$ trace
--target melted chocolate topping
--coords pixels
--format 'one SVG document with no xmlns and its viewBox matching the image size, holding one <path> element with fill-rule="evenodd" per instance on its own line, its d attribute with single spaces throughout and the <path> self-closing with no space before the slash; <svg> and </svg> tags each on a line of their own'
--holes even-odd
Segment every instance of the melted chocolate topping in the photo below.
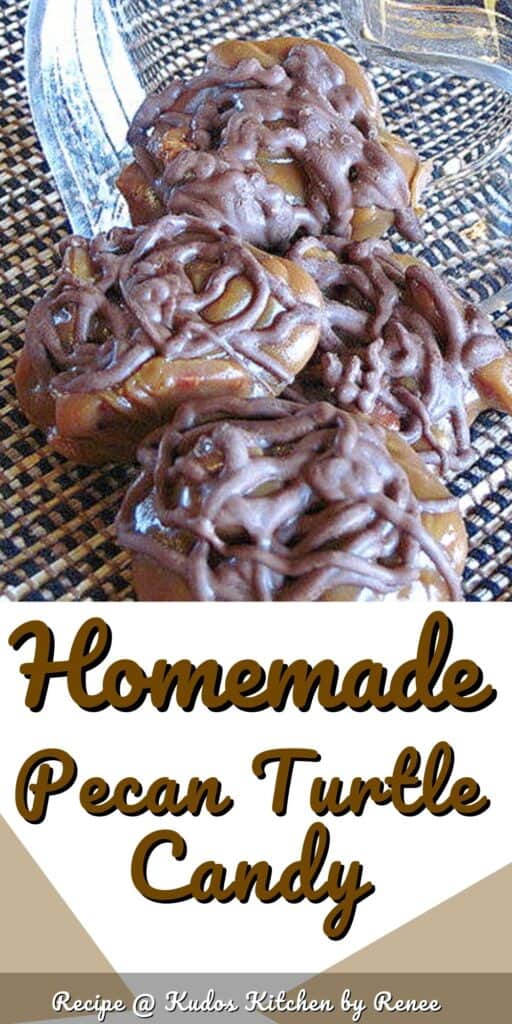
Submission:
<svg viewBox="0 0 512 1024">
<path fill-rule="evenodd" d="M 263 248 L 282 250 L 298 232 L 317 235 L 328 232 L 349 239 L 354 209 L 374 207 L 395 212 L 395 225 L 410 240 L 421 237 L 417 219 L 410 208 L 411 196 L 404 171 L 379 140 L 378 127 L 370 118 L 360 91 L 347 84 L 342 68 L 333 63 L 322 49 L 306 43 L 294 46 L 280 65 L 264 68 L 256 58 L 244 59 L 231 69 L 218 63 L 215 52 L 209 54 L 207 72 L 187 82 L 173 81 L 162 93 L 148 97 L 138 112 L 128 135 L 137 162 L 168 210 L 192 213 L 217 226 L 227 225 L 245 239 Z M 267 180 L 263 172 L 266 161 L 293 162 L 303 175 L 306 195 L 304 201 Z M 170 158 L 164 139 L 162 160 L 162 139 L 168 129 L 179 129 L 187 147 Z"/>
<path fill-rule="evenodd" d="M 144 229 L 115 229 L 90 241 L 75 236 L 64 243 L 65 263 L 54 289 L 34 307 L 28 321 L 26 342 L 38 379 L 55 393 L 84 392 L 114 387 L 132 375 L 145 362 L 158 354 L 166 359 L 189 359 L 225 356 L 244 367 L 254 380 L 254 393 L 267 394 L 282 389 L 291 376 L 279 358 L 279 346 L 286 342 L 294 328 L 319 323 L 319 309 L 299 300 L 288 285 L 265 268 L 250 249 L 237 240 L 190 217 L 168 216 Z M 221 299 L 229 283 L 240 276 L 250 288 L 246 303 L 221 322 L 208 322 L 204 315 L 210 305 Z M 85 255 L 90 277 L 75 276 L 71 268 L 77 249 Z M 187 272 L 197 260 L 205 270 L 205 280 L 196 289 Z M 265 327 L 258 323 L 273 299 L 275 312 Z"/>
<path fill-rule="evenodd" d="M 275 399 L 229 400 L 186 403 L 179 408 L 169 426 L 151 435 L 138 452 L 143 471 L 126 495 L 117 522 L 119 540 L 134 551 L 153 557 L 163 568 L 185 580 L 195 600 L 318 600 L 338 586 L 367 588 L 373 596 L 394 594 L 415 583 L 424 564 L 433 564 L 455 599 L 460 598 L 459 580 L 445 554 L 421 522 L 422 510 L 434 515 L 457 508 L 452 498 L 419 502 L 413 494 L 407 474 L 389 454 L 382 429 L 326 403 L 303 405 Z"/>
<path fill-rule="evenodd" d="M 313 381 L 320 381 L 340 406 L 370 414 L 385 410 L 408 443 L 426 445 L 428 450 L 421 453 L 425 460 L 440 463 L 443 469 L 462 469 L 471 458 L 470 436 L 467 409 L 468 399 L 476 397 L 471 380 L 472 372 L 505 354 L 505 347 L 488 317 L 469 304 L 464 304 L 436 273 L 424 264 L 402 265 L 386 242 L 374 240 L 344 246 L 335 238 L 311 238 L 298 241 L 287 255 L 309 272 L 324 293 L 325 301 L 321 339 L 316 354 L 301 375 L 306 391 Z M 450 427 L 449 451 L 445 441 L 436 436 L 435 427 L 443 422 Z"/>
</svg>

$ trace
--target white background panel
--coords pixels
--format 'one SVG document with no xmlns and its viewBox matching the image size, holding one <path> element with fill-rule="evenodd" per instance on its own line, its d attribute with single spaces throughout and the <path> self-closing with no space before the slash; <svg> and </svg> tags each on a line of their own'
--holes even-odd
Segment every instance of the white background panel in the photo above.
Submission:
<svg viewBox="0 0 512 1024">
<path fill-rule="evenodd" d="M 510 730 L 512 703 L 509 648 L 511 617 L 505 606 L 456 605 L 446 608 L 456 627 L 452 658 L 471 657 L 483 667 L 485 680 L 498 688 L 498 700 L 477 714 L 414 712 L 327 713 L 316 705 L 306 714 L 290 708 L 284 713 L 209 712 L 200 705 L 189 715 L 173 706 L 163 715 L 149 705 L 125 715 L 111 709 L 91 715 L 73 705 L 63 680 L 52 680 L 45 709 L 35 715 L 24 706 L 26 685 L 18 666 L 33 656 L 33 641 L 16 653 L 6 643 L 12 628 L 32 618 L 43 618 L 57 632 L 56 658 L 66 658 L 75 629 L 89 616 L 103 614 L 112 626 L 115 641 L 107 661 L 130 656 L 148 669 L 156 658 L 201 660 L 213 657 L 227 667 L 239 659 L 253 657 L 266 667 L 273 658 L 319 660 L 330 656 L 344 670 L 362 657 L 371 657 L 393 668 L 415 654 L 419 631 L 430 608 L 424 605 L 378 606 L 299 605 L 295 606 L 37 605 L 2 606 L 0 662 L 2 677 L 2 770 L 1 812 L 110 961 L 118 971 L 318 971 L 341 959 L 510 861 Z M 473 775 L 492 799 L 491 810 L 472 820 L 453 815 L 436 820 L 426 812 L 408 820 L 389 807 L 369 807 L 361 819 L 323 817 L 333 836 L 329 859 L 360 860 L 377 891 L 359 906 L 351 932 L 341 943 L 326 939 L 321 926 L 332 903 L 288 905 L 281 900 L 267 907 L 259 903 L 157 905 L 144 899 L 130 883 L 130 862 L 139 839 L 158 828 L 174 828 L 185 837 L 189 853 L 184 863 L 171 862 L 162 852 L 152 860 L 152 880 L 167 887 L 186 883 L 194 866 L 211 858 L 233 869 L 239 860 L 267 859 L 278 871 L 299 856 L 304 834 L 315 818 L 308 806 L 308 787 L 315 774 L 352 776 L 388 775 L 401 748 L 414 743 L 426 756 L 435 742 L 446 739 L 456 748 L 455 777 Z M 225 817 L 123 817 L 117 813 L 99 820 L 85 814 L 78 802 L 79 784 L 96 774 L 113 783 L 130 774 L 147 784 L 162 774 L 187 782 L 191 776 L 219 776 L 236 806 Z M 78 763 L 78 779 L 72 791 L 52 799 L 46 821 L 36 827 L 25 822 L 15 810 L 15 779 L 24 759 L 38 749 L 54 746 L 68 750 Z M 263 749 L 281 746 L 312 746 L 322 753 L 320 765 L 298 767 L 287 817 L 278 819 L 271 812 L 272 782 L 257 780 L 251 772 L 252 757 Z M 100 679 L 104 666 L 91 673 L 91 681 Z"/>
</svg>

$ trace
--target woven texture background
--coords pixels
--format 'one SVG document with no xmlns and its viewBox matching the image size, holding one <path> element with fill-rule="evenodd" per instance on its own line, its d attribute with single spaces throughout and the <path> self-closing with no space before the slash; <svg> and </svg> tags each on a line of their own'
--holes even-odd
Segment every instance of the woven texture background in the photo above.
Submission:
<svg viewBox="0 0 512 1024">
<path fill-rule="evenodd" d="M 0 596 L 11 600 L 132 599 L 129 558 L 116 544 L 113 523 L 122 492 L 135 470 L 117 466 L 99 470 L 76 467 L 47 449 L 41 434 L 28 425 L 17 405 L 13 383 L 15 361 L 22 344 L 24 321 L 31 304 L 52 281 L 56 264 L 55 246 L 68 230 L 63 209 L 33 129 L 23 78 L 23 31 L 29 0 L 4 0 L 0 8 L 0 232 L 1 240 L 0 283 L 2 298 L 0 313 Z M 229 34 L 250 37 L 280 34 L 315 35 L 328 41 L 345 44 L 337 3 L 204 2 L 116 0 L 131 29 L 127 38 L 145 86 L 152 89 L 171 73 L 196 69 L 211 43 Z M 434 156 L 440 166 L 457 152 L 462 162 L 482 159 L 491 141 L 512 122 L 512 101 L 484 85 L 443 79 L 432 74 L 371 68 L 388 119 L 427 156 Z M 512 600 L 512 419 L 493 412 L 479 418 L 474 430 L 476 458 L 469 470 L 450 483 L 465 512 L 471 550 L 464 580 L 468 600 Z M 438 188 L 429 204 L 425 244 L 415 252 L 447 271 L 452 280 L 476 303 L 488 298 L 512 280 L 511 245 L 491 226 L 482 231 L 478 209 L 501 201 L 485 170 L 479 170 L 456 186 Z M 512 346 L 511 308 L 499 310 L 494 317 L 501 333 Z"/>
</svg>

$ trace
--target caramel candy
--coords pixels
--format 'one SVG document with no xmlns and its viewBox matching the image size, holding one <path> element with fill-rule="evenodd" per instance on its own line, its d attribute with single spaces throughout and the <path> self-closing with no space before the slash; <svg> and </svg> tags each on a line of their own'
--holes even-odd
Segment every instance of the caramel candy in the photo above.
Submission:
<svg viewBox="0 0 512 1024">
<path fill-rule="evenodd" d="M 161 215 L 163 209 L 192 213 L 217 226 L 229 225 L 239 236 L 265 249 L 282 252 L 298 233 L 319 234 L 328 232 L 347 239 L 359 239 L 383 234 L 394 223 L 409 240 L 419 238 L 419 227 L 414 210 L 430 172 L 408 144 L 386 131 L 373 87 L 358 64 L 337 48 L 311 39 L 279 38 L 255 42 L 227 41 L 214 48 L 208 56 L 206 72 L 185 82 L 174 80 L 162 93 L 148 97 L 135 117 L 128 136 L 136 161 L 123 170 L 118 183 L 128 202 L 133 223 L 145 223 Z"/>
<path fill-rule="evenodd" d="M 320 394 L 345 408 L 370 414 L 387 427 L 398 430 L 404 438 L 422 452 L 424 460 L 450 470 L 461 470 L 472 458 L 469 426 L 479 412 L 489 407 L 512 413 L 512 358 L 487 316 L 461 298 L 435 271 L 412 257 L 395 254 L 387 243 L 375 240 L 344 245 L 335 238 L 307 238 L 298 241 L 286 254 L 312 275 L 325 296 L 321 341 L 315 354 L 295 385 L 295 393 L 316 398 Z"/>
<path fill-rule="evenodd" d="M 258 251 L 192 217 L 169 215 L 145 229 L 116 229 L 91 241 L 72 236 L 64 245 L 63 265 L 53 290 L 34 307 L 28 319 L 26 341 L 18 365 L 16 379 L 19 400 L 28 418 L 45 430 L 52 447 L 77 461 L 93 464 L 134 458 L 137 445 L 145 434 L 167 418 L 176 405 L 190 397 L 214 395 L 262 396 L 280 393 L 310 357 L 319 338 L 321 294 L 307 273 L 287 260 Z"/>
<path fill-rule="evenodd" d="M 168 426 L 148 437 L 138 452 L 142 471 L 126 495 L 117 520 L 118 540 L 132 552 L 135 587 L 140 600 L 223 600 L 328 601 L 427 598 L 437 600 L 461 598 L 459 579 L 466 551 L 465 530 L 455 501 L 403 439 L 360 416 L 342 411 L 327 403 L 300 404 L 278 399 L 229 400 L 206 399 L 181 405 Z"/>
</svg>

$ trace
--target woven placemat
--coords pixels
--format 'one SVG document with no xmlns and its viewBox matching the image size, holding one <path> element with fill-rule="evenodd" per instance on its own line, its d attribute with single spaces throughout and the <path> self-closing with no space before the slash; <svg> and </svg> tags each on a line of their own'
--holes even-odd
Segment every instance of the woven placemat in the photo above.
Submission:
<svg viewBox="0 0 512 1024">
<path fill-rule="evenodd" d="M 11 600 L 132 599 L 129 558 L 116 544 L 113 522 L 123 491 L 135 471 L 130 466 L 93 470 L 75 466 L 48 450 L 40 433 L 28 425 L 16 402 L 13 380 L 15 361 L 22 344 L 25 317 L 33 302 L 51 283 L 57 262 L 55 247 L 68 231 L 65 215 L 32 125 L 23 77 L 23 33 L 29 0 L 4 1 L 0 9 L 0 186 L 2 197 L 0 217 L 2 307 L 0 313 L 0 596 Z M 258 36 L 281 34 L 314 35 L 331 42 L 346 43 L 337 3 L 235 3 L 117 1 L 131 24 L 129 42 L 146 88 L 156 87 L 167 75 L 197 67 L 212 42 L 227 35 Z M 464 578 L 468 600 L 512 600 L 512 420 L 494 412 L 480 417 L 474 429 L 475 463 L 451 485 L 465 512 L 471 550 Z M 498 121 L 502 130 L 512 111 L 512 103 L 481 83 L 469 90 L 468 84 L 417 71 L 371 69 L 388 118 L 426 154 L 448 159 L 455 148 L 478 160 Z M 429 207 L 425 245 L 416 251 L 434 266 L 442 266 L 474 302 L 485 300 L 512 279 L 512 260 L 503 238 L 491 229 L 479 236 L 474 197 L 487 202 L 485 173 L 454 188 L 438 190 Z M 502 310 L 495 317 L 500 332 L 512 345 L 511 310 Z"/>
</svg>

